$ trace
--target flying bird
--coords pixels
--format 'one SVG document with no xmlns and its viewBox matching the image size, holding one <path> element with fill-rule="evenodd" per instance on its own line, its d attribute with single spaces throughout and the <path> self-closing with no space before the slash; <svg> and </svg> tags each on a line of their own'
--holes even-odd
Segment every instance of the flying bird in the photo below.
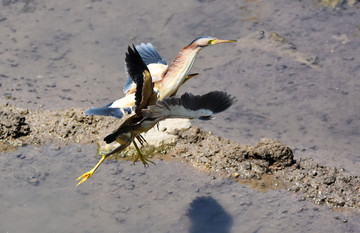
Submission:
<svg viewBox="0 0 360 233">
<path fill-rule="evenodd" d="M 135 140 L 136 138 L 142 145 L 145 140 L 140 134 L 149 130 L 162 120 L 169 118 L 182 118 L 208 120 L 212 118 L 213 114 L 221 112 L 230 107 L 235 99 L 225 92 L 217 91 L 213 91 L 203 95 L 194 95 L 187 92 L 179 97 L 169 97 L 162 100 L 157 100 L 158 91 L 154 87 L 149 70 L 135 46 L 132 49 L 129 45 L 125 58 L 127 71 L 132 80 L 136 84 L 135 99 L 135 105 L 134 112 L 127 118 L 123 121 L 119 128 L 104 138 L 104 141 L 109 144 L 115 141 L 121 145 L 107 154 L 103 155 L 99 162 L 89 171 L 80 176 L 77 180 L 80 180 L 78 185 L 86 181 L 96 170 L 107 157 L 123 150 L 133 143 L 137 152 L 137 156 L 134 162 L 140 159 L 144 166 L 148 166 L 148 162 L 154 163 L 145 158 L 142 154 Z"/>
<path fill-rule="evenodd" d="M 199 74 L 197 73 L 191 74 L 189 73 L 196 58 L 201 49 L 208 46 L 224 43 L 236 42 L 236 40 L 224 40 L 208 36 L 203 36 L 197 38 L 181 50 L 173 62 L 169 66 L 167 63 L 159 54 L 151 43 L 137 45 L 136 48 L 142 59 L 149 71 L 154 83 L 154 88 L 158 94 L 158 100 L 163 100 L 164 98 L 174 96 L 182 84 L 183 84 L 188 80 Z M 119 119 L 128 114 L 131 114 L 135 105 L 135 100 L 136 84 L 129 74 L 128 78 L 123 88 L 124 97 L 104 106 L 99 108 L 93 107 L 84 112 L 88 115 L 99 115 L 112 116 Z"/>
</svg>

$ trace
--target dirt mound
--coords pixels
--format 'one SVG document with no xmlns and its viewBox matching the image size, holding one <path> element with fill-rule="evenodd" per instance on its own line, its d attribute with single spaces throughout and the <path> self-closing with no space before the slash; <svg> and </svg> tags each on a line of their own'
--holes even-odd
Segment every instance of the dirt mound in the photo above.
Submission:
<svg viewBox="0 0 360 233">
<path fill-rule="evenodd" d="M 17 108 L 11 105 L 0 106 L 0 139 L 1 139 L 13 145 L 38 144 L 42 144 L 48 141 L 62 141 L 65 143 L 91 143 L 97 141 L 104 133 L 106 133 L 110 126 L 113 127 L 116 125 L 116 119 L 93 116 L 86 116 L 84 113 L 84 109 L 71 109 L 58 111 L 52 110 L 45 111 L 41 110 L 31 111 Z"/>
<path fill-rule="evenodd" d="M 259 179 L 263 174 L 269 173 L 283 169 L 294 163 L 292 150 L 277 140 L 266 138 L 262 139 L 255 146 L 243 145 L 233 141 L 212 135 L 212 134 L 201 131 L 199 127 L 193 127 L 189 130 L 184 130 L 177 132 L 179 139 L 176 146 L 169 152 L 174 156 L 180 156 L 193 163 L 198 167 L 209 170 L 232 176 L 236 178 L 255 178 Z"/>
<path fill-rule="evenodd" d="M 213 135 L 211 132 L 204 132 L 200 128 L 193 126 L 178 130 L 163 128 L 159 132 L 167 132 L 168 136 L 176 139 L 167 144 L 163 141 L 160 148 L 148 145 L 141 149 L 150 157 L 159 158 L 173 158 L 187 162 L 200 169 L 207 172 L 214 172 L 250 185 L 261 190 L 286 188 L 290 191 L 301 193 L 304 199 L 308 198 L 319 204 L 325 203 L 332 207 L 346 207 L 360 209 L 360 178 L 355 175 L 346 175 L 343 169 L 331 168 L 317 164 L 311 159 L 301 159 L 295 160 L 291 149 L 276 139 L 266 138 L 261 139 L 255 146 L 245 145 Z M 120 122 L 115 119 L 103 117 L 86 116 L 83 109 L 71 109 L 60 111 L 33 111 L 18 109 L 10 105 L 1 106 L 0 115 L 0 122 L 1 138 L 4 143 L 0 144 L 0 149 L 5 152 L 10 150 L 8 145 L 40 144 L 53 141 L 61 141 L 65 143 L 92 143 L 98 141 L 117 126 Z M 122 159 L 127 157 L 123 155 L 117 157 Z M 126 151 L 127 155 L 133 154 Z"/>
<path fill-rule="evenodd" d="M 26 136 L 30 134 L 30 128 L 28 124 L 28 123 L 24 121 L 26 120 L 25 115 L 27 115 L 27 111 L 14 108 L 7 105 L 5 106 L 1 106 L 0 111 L 0 139 L 9 139 L 11 140 Z"/>
</svg>

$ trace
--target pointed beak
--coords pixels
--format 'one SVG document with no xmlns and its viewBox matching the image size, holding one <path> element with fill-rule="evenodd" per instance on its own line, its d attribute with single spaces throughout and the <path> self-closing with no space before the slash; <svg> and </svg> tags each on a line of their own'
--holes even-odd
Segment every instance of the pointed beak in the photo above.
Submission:
<svg viewBox="0 0 360 233">
<path fill-rule="evenodd" d="M 228 43 L 237 42 L 237 40 L 225 40 L 219 39 L 215 39 L 211 41 L 210 44 L 212 45 L 224 43 Z"/>
</svg>

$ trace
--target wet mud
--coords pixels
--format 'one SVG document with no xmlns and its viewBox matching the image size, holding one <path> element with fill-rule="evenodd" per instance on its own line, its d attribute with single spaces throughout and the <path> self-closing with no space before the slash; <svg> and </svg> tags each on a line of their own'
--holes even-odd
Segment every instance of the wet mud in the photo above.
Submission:
<svg viewBox="0 0 360 233">
<path fill-rule="evenodd" d="M 65 143 L 90 143 L 95 142 L 103 135 L 105 135 L 110 126 L 114 127 L 116 119 L 93 116 L 86 116 L 84 113 L 84 109 L 72 109 L 60 111 L 51 110 L 45 111 L 41 110 L 35 111 L 20 109 L 10 105 L 3 105 L 0 109 L 1 124 L 0 122 L 1 139 L 12 145 L 20 145 L 35 144 L 40 145 L 46 142 L 61 141 Z"/>
<path fill-rule="evenodd" d="M 217 136 L 210 132 L 204 132 L 199 127 L 193 126 L 186 129 L 175 129 L 169 133 L 176 136 L 176 140 L 169 144 L 160 147 L 146 146 L 143 150 L 149 158 L 160 159 L 174 159 L 178 161 L 184 161 L 201 170 L 208 173 L 214 173 L 240 182 L 262 191 L 284 189 L 300 194 L 302 198 L 310 200 L 317 204 L 324 204 L 336 208 L 349 208 L 360 212 L 360 179 L 357 175 L 345 174 L 344 169 L 333 168 L 317 164 L 312 158 L 305 158 L 295 159 L 292 150 L 278 140 L 269 138 L 263 138 L 255 145 L 245 145 Z M 93 143 L 101 140 L 101 136 L 108 130 L 113 129 L 120 121 L 108 117 L 86 116 L 83 109 L 72 109 L 60 111 L 35 111 L 19 109 L 10 105 L 5 105 L 0 108 L 1 135 L 5 135 L 0 146 L 0 151 L 7 152 L 14 150 L 16 146 L 22 146 L 30 144 L 40 145 L 53 142 L 72 143 Z M 131 153 L 126 151 L 126 155 L 120 153 L 111 157 L 113 159 L 132 159 Z M 36 178 L 29 182 L 37 182 Z"/>
<path fill-rule="evenodd" d="M 285 1 L 239 0 L 160 1 L 66 0 L 5 0 L 0 2 L 0 185 L 0 232 L 227 232 L 358 232 L 360 227 L 359 217 L 360 131 L 360 87 L 359 82 L 360 6 L 358 0 Z M 145 136 L 149 144 L 141 149 L 157 164 L 148 168 L 132 163 L 134 152 L 130 146 L 127 152 L 107 159 L 91 179 L 76 188 L 76 178 L 93 167 L 99 160 L 98 151 L 103 150 L 102 138 L 116 128 L 120 122 L 110 118 L 93 118 L 82 115 L 85 108 L 103 106 L 123 96 L 122 88 L 127 78 L 123 68 L 127 45 L 151 42 L 169 64 L 181 49 L 195 38 L 206 35 L 227 39 L 237 39 L 238 43 L 209 47 L 200 52 L 190 72 L 201 74 L 183 85 L 178 93 L 202 94 L 215 90 L 227 91 L 238 100 L 233 106 L 210 121 L 192 121 L 193 127 L 176 131 L 160 129 L 153 134 L 172 140 L 161 146 L 152 146 L 149 134 Z"/>
</svg>

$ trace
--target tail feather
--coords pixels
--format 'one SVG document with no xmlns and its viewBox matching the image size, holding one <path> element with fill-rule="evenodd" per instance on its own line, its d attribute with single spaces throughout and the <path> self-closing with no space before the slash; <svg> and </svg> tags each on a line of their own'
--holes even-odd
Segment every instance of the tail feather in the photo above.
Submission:
<svg viewBox="0 0 360 233">
<path fill-rule="evenodd" d="M 111 134 L 110 134 L 104 138 L 104 141 L 108 144 L 112 143 L 113 142 L 117 139 L 117 134 L 113 133 Z"/>
</svg>

